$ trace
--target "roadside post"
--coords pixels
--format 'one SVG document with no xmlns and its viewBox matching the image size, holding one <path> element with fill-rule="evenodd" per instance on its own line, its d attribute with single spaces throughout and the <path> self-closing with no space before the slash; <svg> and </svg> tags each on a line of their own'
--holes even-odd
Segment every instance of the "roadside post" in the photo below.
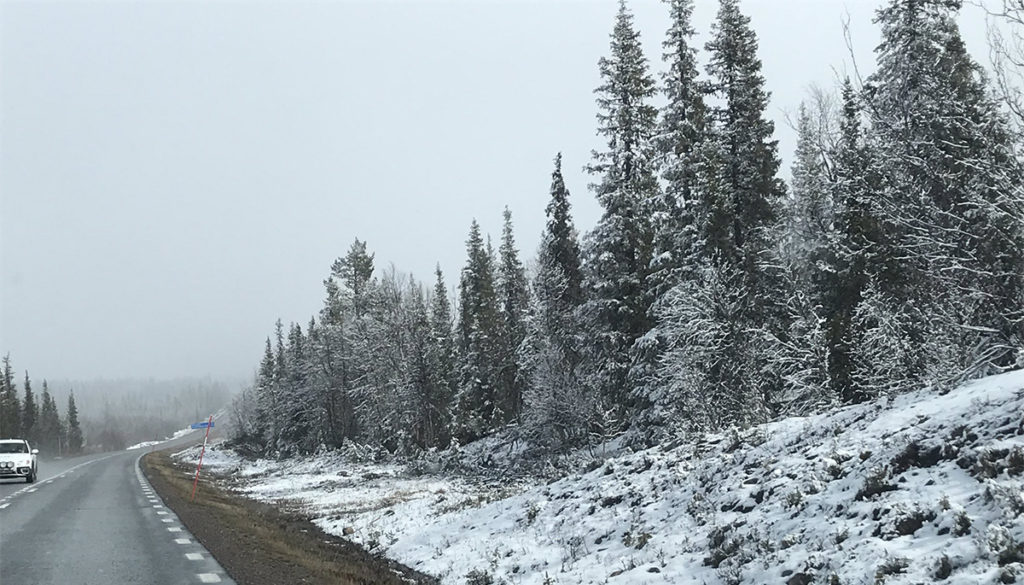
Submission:
<svg viewBox="0 0 1024 585">
<path fill-rule="evenodd" d="M 214 426 L 211 414 L 208 421 L 204 422 L 193 423 L 191 426 L 192 429 L 206 428 L 203 445 L 198 463 L 194 481 L 192 493 L 189 502 L 194 501 L 198 480 L 203 458 L 207 444 L 209 433 L 209 429 Z"/>
</svg>

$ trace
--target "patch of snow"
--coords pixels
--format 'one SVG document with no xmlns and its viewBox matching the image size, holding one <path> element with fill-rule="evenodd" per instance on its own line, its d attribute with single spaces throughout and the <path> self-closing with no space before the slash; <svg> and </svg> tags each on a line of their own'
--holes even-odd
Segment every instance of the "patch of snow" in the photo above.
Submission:
<svg viewBox="0 0 1024 585">
<path fill-rule="evenodd" d="M 126 448 L 126 450 L 134 450 L 154 446 L 177 439 L 195 431 L 194 429 L 189 428 L 185 428 L 174 432 L 171 436 L 162 440 L 141 442 Z"/>
</svg>

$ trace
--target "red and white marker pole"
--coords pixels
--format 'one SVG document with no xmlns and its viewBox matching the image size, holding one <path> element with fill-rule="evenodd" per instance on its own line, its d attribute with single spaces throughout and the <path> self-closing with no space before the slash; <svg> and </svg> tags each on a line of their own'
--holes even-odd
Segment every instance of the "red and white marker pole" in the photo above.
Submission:
<svg viewBox="0 0 1024 585">
<path fill-rule="evenodd" d="M 205 453 L 210 427 L 212 424 L 212 414 L 209 418 L 204 439 L 204 441 L 199 460 L 195 476 L 193 488 L 190 501 L 194 501 L 198 480 L 199 474 L 202 464 L 203 457 Z"/>
</svg>

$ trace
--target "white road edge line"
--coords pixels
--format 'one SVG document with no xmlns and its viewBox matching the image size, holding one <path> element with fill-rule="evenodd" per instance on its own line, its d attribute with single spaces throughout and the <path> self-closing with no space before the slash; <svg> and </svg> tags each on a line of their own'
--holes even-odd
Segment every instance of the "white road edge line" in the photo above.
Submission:
<svg viewBox="0 0 1024 585">
<path fill-rule="evenodd" d="M 140 485 L 155 509 L 164 508 L 158 495 L 154 493 L 152 488 L 142 474 L 140 464 L 141 454 L 135 463 Z M 167 531 L 178 538 L 174 538 L 175 543 L 181 545 L 192 545 L 193 541 L 189 538 L 181 537 L 180 533 L 185 532 L 181 526 L 167 526 Z M 195 573 L 201 583 L 222 583 L 224 579 L 217 573 Z M 201 561 L 210 560 L 216 566 L 216 560 L 211 556 L 206 555 L 204 549 L 203 553 L 194 552 L 185 554 L 186 559 L 193 561 Z M 160 518 L 164 524 L 174 522 L 175 518 Z M 157 512 L 158 517 L 169 514 L 162 510 Z"/>
</svg>

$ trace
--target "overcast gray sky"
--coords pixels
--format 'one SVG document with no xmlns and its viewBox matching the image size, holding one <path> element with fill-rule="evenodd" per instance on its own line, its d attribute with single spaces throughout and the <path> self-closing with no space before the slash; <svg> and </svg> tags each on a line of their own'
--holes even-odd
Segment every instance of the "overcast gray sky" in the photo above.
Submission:
<svg viewBox="0 0 1024 585">
<path fill-rule="evenodd" d="M 0 352 L 10 353 L 18 370 L 49 378 L 213 376 L 231 378 L 249 377 L 276 318 L 304 323 L 320 308 L 330 263 L 357 237 L 368 241 L 380 268 L 390 263 L 426 281 L 438 261 L 452 286 L 464 261 L 464 242 L 472 217 L 497 238 L 503 206 L 511 206 L 523 255 L 532 258 L 542 230 L 553 156 L 562 150 L 578 228 L 590 229 L 600 214 L 581 169 L 597 143 L 593 89 L 598 83 L 597 60 L 606 53 L 617 4 L 603 1 L 573 2 L 55 2 L 2 0 L 0 15 Z M 742 4 L 757 31 L 782 155 L 789 160 L 794 141 L 783 115 L 796 109 L 811 83 L 832 86 L 838 71 L 852 71 L 842 34 L 842 15 L 849 14 L 859 69 L 869 73 L 878 33 L 870 21 L 878 2 L 861 0 L 747 0 Z M 666 7 L 657 1 L 632 1 L 651 64 L 661 71 L 660 43 L 668 24 Z M 985 62 L 984 21 L 978 9 L 967 7 L 961 25 L 975 58 Z M 707 39 L 717 2 L 698 0 L 695 17 L 701 46 Z"/>
</svg>

